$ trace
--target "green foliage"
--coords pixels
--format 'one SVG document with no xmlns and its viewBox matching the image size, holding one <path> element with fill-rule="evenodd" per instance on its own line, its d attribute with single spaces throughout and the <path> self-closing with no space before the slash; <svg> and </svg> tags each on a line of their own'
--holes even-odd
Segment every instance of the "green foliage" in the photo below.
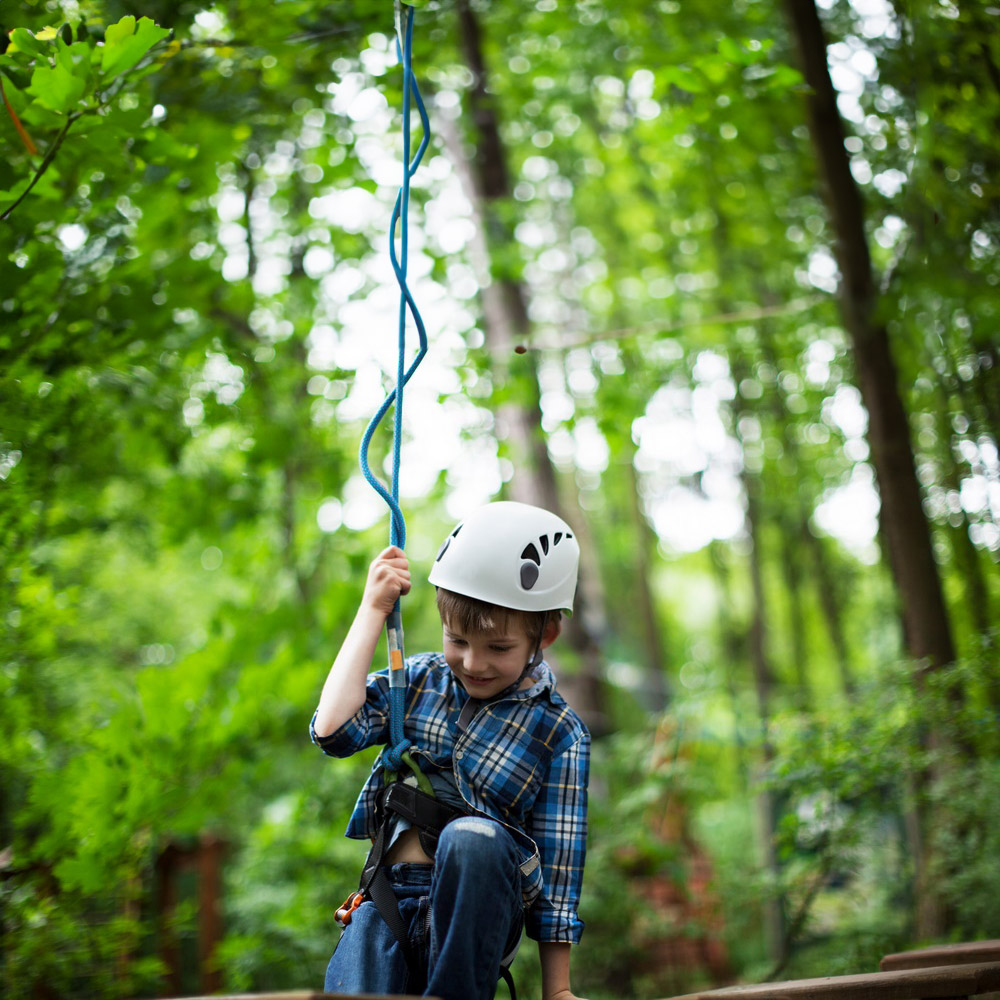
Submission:
<svg viewBox="0 0 1000 1000">
<path fill-rule="evenodd" d="M 996 935 L 997 784 L 996 549 L 997 341 L 996 43 L 988 11 L 921 4 L 880 32 L 846 1 L 824 7 L 831 43 L 870 54 L 878 70 L 860 77 L 847 137 L 859 186 L 961 662 L 920 682 L 902 665 L 894 593 L 876 542 L 847 544 L 820 516 L 830 502 L 870 483 L 870 464 L 828 262 L 832 243 L 804 121 L 803 88 L 779 4 L 554 3 L 474 3 L 511 191 L 493 203 L 489 261 L 472 239 L 483 205 L 466 206 L 455 149 L 481 155 L 466 109 L 473 82 L 452 4 L 418 4 L 414 64 L 440 127 L 416 180 L 411 225 L 428 282 L 435 404 L 405 429 L 414 454 L 404 474 L 413 561 L 426 567 L 455 512 L 445 502 L 505 486 L 502 406 L 538 407 L 561 491 L 593 542 L 585 572 L 604 586 L 590 613 L 608 663 L 603 711 L 613 733 L 595 744 L 585 944 L 575 959 L 577 991 L 591 996 L 660 995 L 702 985 L 705 973 L 648 968 L 657 944 L 707 929 L 650 905 L 644 887 L 689 879 L 696 848 L 710 860 L 722 939 L 735 976 L 759 979 L 775 968 L 761 926 L 776 901 L 795 925 L 786 975 L 858 971 L 912 940 L 912 856 L 902 817 L 918 807 L 940 817 L 933 874 L 958 936 Z M 332 912 L 355 882 L 363 847 L 341 835 L 369 761 L 330 762 L 306 742 L 308 717 L 386 527 L 356 514 L 355 455 L 372 385 L 388 366 L 375 350 L 385 251 L 401 81 L 391 53 L 392 7 L 383 1 L 124 5 L 86 0 L 5 5 L 0 192 L 0 787 L 2 979 L 11 998 L 45 986 L 60 996 L 125 997 L 163 992 L 155 865 L 163 849 L 210 832 L 226 840 L 225 939 L 218 960 L 230 990 L 316 986 L 335 936 Z M 512 359 L 509 378 L 483 343 L 479 280 L 519 281 L 529 300 L 531 354 Z M 410 651 L 438 643 L 433 601 L 416 591 L 406 610 Z M 764 791 L 777 798 L 779 867 L 766 866 L 757 808 Z M 755 636 L 768 660 L 769 701 L 762 705 L 750 665 Z M 516 973 L 526 995 L 541 987 L 532 946 L 523 947 Z M 177 936 L 192 946 L 197 916 L 191 897 L 171 917 Z M 665 716 L 651 694 L 658 678 L 669 695 Z M 682 815 L 688 842 L 666 835 Z M 914 775 L 934 773 L 918 801 Z"/>
<path fill-rule="evenodd" d="M 289 791 L 267 805 L 259 823 L 227 874 L 227 897 L 234 901 L 228 909 L 230 928 L 220 956 L 233 989 L 279 989 L 294 981 L 320 982 L 340 931 L 334 920 L 335 910 L 355 887 L 369 845 L 342 838 L 358 790 L 371 766 L 371 753 L 345 763 L 318 765 L 315 747 L 307 756 L 301 755 L 287 773 Z M 306 772 L 315 776 L 301 787 L 295 776 Z"/>
<path fill-rule="evenodd" d="M 806 968 L 816 968 L 816 960 L 828 962 L 839 922 L 872 936 L 866 948 L 859 939 L 838 970 L 845 972 L 863 956 L 869 967 L 877 963 L 880 950 L 902 948 L 912 934 L 912 859 L 905 832 L 919 814 L 932 808 L 935 821 L 927 834 L 936 840 L 933 876 L 948 907 L 953 940 L 989 938 L 997 933 L 996 911 L 986 903 L 1000 888 L 995 868 L 986 861 L 997 850 L 997 766 L 995 712 L 982 693 L 998 669 L 995 651 L 989 646 L 980 656 L 957 663 L 948 673 L 916 677 L 911 664 L 896 664 L 865 685 L 855 702 L 808 715 L 776 717 L 771 731 L 776 753 L 770 769 L 769 784 L 782 798 L 786 810 L 780 829 L 780 845 L 789 879 L 816 886 L 819 892 L 804 912 L 800 931 Z M 932 777 L 925 785 L 917 780 L 925 773 Z"/>
<path fill-rule="evenodd" d="M 85 147 L 92 144 L 95 149 L 116 142 L 122 155 L 149 112 L 137 114 L 136 81 L 157 68 L 152 52 L 169 34 L 169 30 L 158 26 L 148 17 L 137 19 L 130 15 L 107 27 L 101 40 L 99 25 L 66 22 L 59 30 L 49 27 L 35 33 L 23 27 L 13 29 L 7 49 L 0 57 L 0 68 L 8 114 L 25 148 L 6 164 L 7 181 L 13 185 L 0 192 L 0 209 L 6 219 L 32 190 L 43 197 L 54 197 L 53 183 L 59 169 L 51 165 L 71 128 L 82 119 L 94 119 L 75 128 Z M 46 153 L 37 165 L 30 160 L 40 146 Z M 43 188 L 36 187 L 51 168 Z"/>
</svg>

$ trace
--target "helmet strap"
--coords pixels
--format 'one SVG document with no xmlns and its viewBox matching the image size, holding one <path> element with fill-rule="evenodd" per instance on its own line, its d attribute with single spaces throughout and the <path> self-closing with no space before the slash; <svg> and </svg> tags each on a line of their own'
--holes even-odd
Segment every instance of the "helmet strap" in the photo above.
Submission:
<svg viewBox="0 0 1000 1000">
<path fill-rule="evenodd" d="M 527 663 L 522 674 L 522 678 L 541 663 L 543 659 L 543 652 L 541 648 L 541 637 L 540 637 L 531 658 Z"/>
<path fill-rule="evenodd" d="M 543 660 L 543 651 L 541 645 L 544 634 L 544 626 L 537 640 L 534 651 L 516 681 L 489 700 L 495 701 L 507 696 L 518 689 L 524 678 L 530 674 Z"/>
</svg>

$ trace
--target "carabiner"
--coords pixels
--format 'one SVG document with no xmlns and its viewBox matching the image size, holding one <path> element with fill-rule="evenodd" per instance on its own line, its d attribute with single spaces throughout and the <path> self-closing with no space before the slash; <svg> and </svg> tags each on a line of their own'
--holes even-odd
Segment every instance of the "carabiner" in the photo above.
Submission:
<svg viewBox="0 0 1000 1000">
<path fill-rule="evenodd" d="M 360 906 L 363 901 L 363 895 L 359 890 L 350 895 L 336 912 L 335 917 L 336 922 L 345 928 L 350 923 L 354 911 Z"/>
</svg>

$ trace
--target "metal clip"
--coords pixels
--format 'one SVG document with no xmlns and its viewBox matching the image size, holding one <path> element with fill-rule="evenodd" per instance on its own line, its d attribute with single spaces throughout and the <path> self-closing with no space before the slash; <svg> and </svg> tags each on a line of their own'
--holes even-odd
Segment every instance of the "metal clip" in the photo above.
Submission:
<svg viewBox="0 0 1000 1000">
<path fill-rule="evenodd" d="M 341 907 L 336 911 L 335 918 L 336 922 L 345 928 L 350 923 L 354 911 L 360 906 L 363 901 L 363 896 L 360 891 L 356 891 L 349 896 Z"/>
</svg>

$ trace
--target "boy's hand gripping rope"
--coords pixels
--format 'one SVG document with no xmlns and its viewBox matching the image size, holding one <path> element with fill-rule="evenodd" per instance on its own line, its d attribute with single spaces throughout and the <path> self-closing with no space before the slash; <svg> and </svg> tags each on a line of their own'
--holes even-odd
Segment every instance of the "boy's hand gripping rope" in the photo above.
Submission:
<svg viewBox="0 0 1000 1000">
<path fill-rule="evenodd" d="M 396 384 L 370 422 L 363 437 L 359 455 L 361 470 L 368 482 L 388 504 L 391 514 L 390 543 L 404 549 L 406 534 L 405 522 L 398 500 L 404 387 L 426 354 L 427 344 L 425 326 L 406 282 L 408 249 L 408 215 L 410 180 L 422 159 L 430 138 L 429 120 L 411 66 L 413 9 L 403 3 L 402 25 L 397 25 L 396 42 L 397 54 L 403 66 L 403 182 L 392 213 L 389 237 L 390 258 L 400 289 L 397 372 Z M 390 716 L 390 744 L 383 753 L 384 764 L 389 771 L 397 771 L 410 744 L 403 736 L 406 685 L 401 603 L 398 598 L 386 624 L 389 653 Z M 372 472 L 368 459 L 370 443 L 377 427 L 394 403 L 394 414 L 392 478 L 390 487 L 386 487 Z M 405 362 L 407 310 L 411 314 L 419 335 L 419 351 L 408 369 Z M 411 93 L 416 102 L 424 136 L 411 162 L 410 111 Z M 395 237 L 398 222 L 400 230 L 400 251 L 397 259 Z M 397 3 L 397 18 L 401 12 Z"/>
</svg>

